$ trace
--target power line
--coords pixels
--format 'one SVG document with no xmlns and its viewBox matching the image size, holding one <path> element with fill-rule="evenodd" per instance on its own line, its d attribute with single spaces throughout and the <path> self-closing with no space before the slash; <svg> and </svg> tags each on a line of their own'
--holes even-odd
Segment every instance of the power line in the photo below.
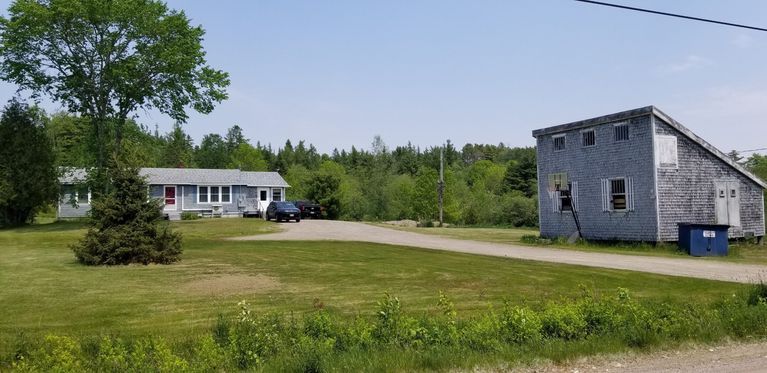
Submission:
<svg viewBox="0 0 767 373">
<path fill-rule="evenodd" d="M 634 7 L 589 0 L 576 0 L 574 1 L 623 9 L 654 14 L 686 19 L 723 25 L 748 29 L 767 32 L 767 28 L 763 28 L 739 24 L 703 18 L 689 16 L 678 14 L 664 12 Z"/>
<path fill-rule="evenodd" d="M 756 148 L 758 149 L 740 150 L 736 152 L 741 153 L 747 153 L 754 152 L 763 151 L 767 150 L 767 148 Z"/>
</svg>

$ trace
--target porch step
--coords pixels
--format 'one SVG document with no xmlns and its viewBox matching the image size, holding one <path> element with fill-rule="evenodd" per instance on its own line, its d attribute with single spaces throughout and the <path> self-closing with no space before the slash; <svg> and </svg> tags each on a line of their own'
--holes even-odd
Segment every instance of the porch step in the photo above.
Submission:
<svg viewBox="0 0 767 373">
<path fill-rule="evenodd" d="M 174 221 L 181 220 L 181 213 L 177 212 L 166 212 L 165 215 L 168 221 L 169 220 Z"/>
</svg>

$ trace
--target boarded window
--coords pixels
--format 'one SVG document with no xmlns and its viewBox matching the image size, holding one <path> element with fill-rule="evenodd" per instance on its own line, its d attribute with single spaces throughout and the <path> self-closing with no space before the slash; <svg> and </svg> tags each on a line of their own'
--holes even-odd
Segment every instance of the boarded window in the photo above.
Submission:
<svg viewBox="0 0 767 373">
<path fill-rule="evenodd" d="M 629 128 L 628 124 L 622 123 L 624 124 L 618 124 L 614 125 L 614 138 L 616 142 L 621 141 L 625 141 L 629 140 Z"/>
<path fill-rule="evenodd" d="M 666 136 L 658 135 L 656 138 L 656 166 L 659 168 L 678 168 L 678 155 L 677 136 Z"/>
<path fill-rule="evenodd" d="M 613 178 L 611 179 L 602 179 L 602 208 L 603 212 L 618 211 L 634 211 L 634 201 L 633 178 Z"/>
<path fill-rule="evenodd" d="M 565 150 L 566 146 L 566 139 L 565 135 L 561 135 L 553 137 L 554 146 L 554 150 L 556 151 L 560 151 Z"/>
</svg>

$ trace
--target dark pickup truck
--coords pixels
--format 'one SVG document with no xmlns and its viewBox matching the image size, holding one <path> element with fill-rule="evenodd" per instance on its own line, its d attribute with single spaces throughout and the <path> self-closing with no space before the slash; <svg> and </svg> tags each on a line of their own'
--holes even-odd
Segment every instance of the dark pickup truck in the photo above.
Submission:
<svg viewBox="0 0 767 373">
<path fill-rule="evenodd" d="M 301 211 L 301 218 L 322 218 L 322 209 L 319 204 L 308 201 L 296 201 L 292 203 Z"/>
</svg>

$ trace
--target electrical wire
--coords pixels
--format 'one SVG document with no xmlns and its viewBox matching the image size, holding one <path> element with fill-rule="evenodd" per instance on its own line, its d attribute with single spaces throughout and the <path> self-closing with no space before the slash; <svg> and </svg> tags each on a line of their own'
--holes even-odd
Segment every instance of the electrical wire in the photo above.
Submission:
<svg viewBox="0 0 767 373">
<path fill-rule="evenodd" d="M 658 11 L 621 5 L 597 1 L 587 0 L 575 0 L 575 1 L 610 7 L 654 14 L 691 20 L 710 23 L 753 30 L 767 32 L 767 28 L 758 27 L 739 24 L 715 20 L 672 13 Z"/>
</svg>

